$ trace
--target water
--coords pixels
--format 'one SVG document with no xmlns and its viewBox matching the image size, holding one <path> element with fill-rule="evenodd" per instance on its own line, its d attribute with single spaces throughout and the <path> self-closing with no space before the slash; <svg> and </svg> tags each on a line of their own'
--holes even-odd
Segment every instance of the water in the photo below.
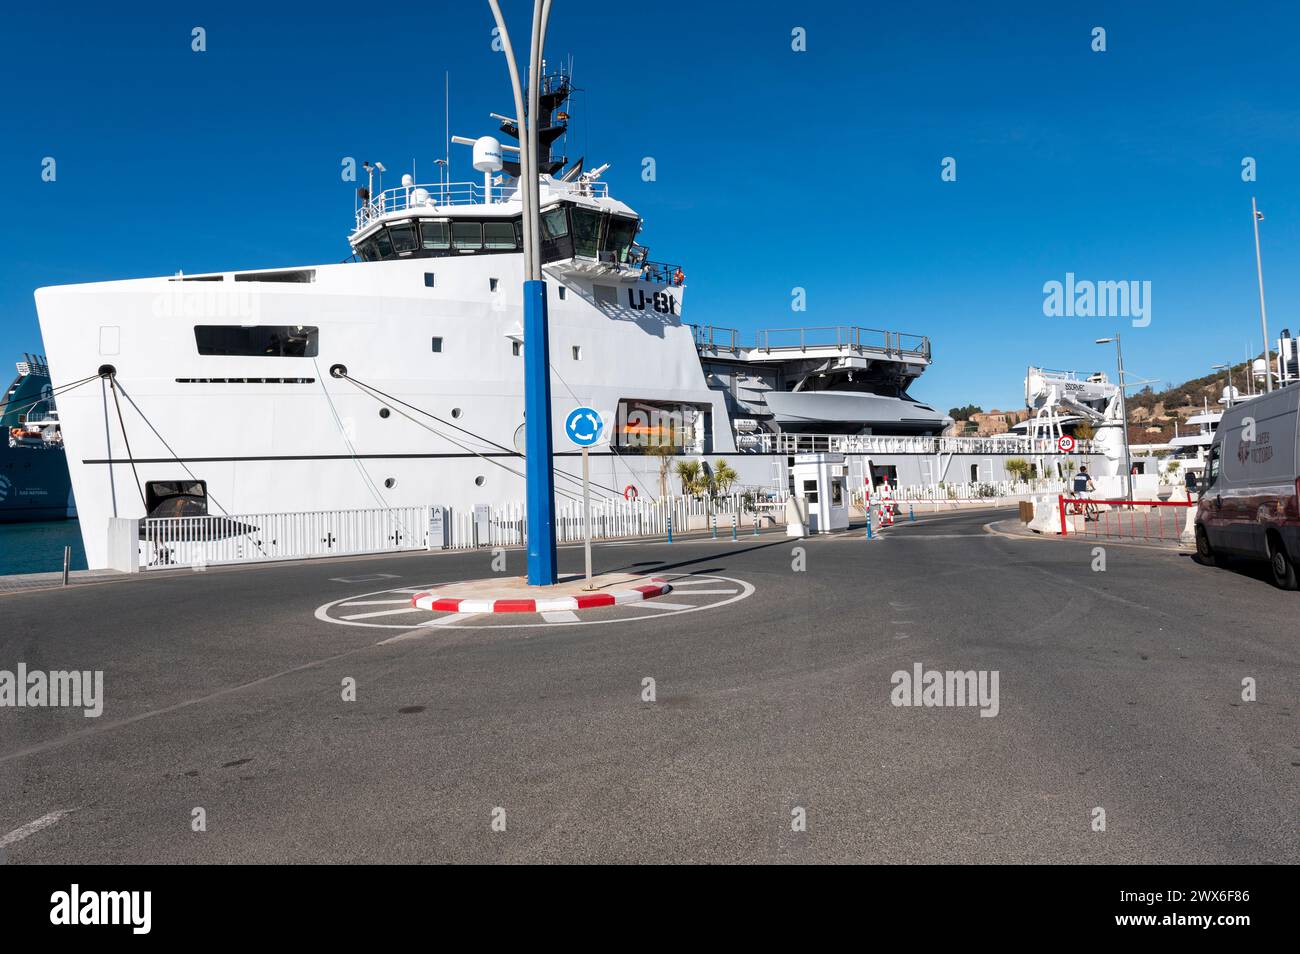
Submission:
<svg viewBox="0 0 1300 954">
<path fill-rule="evenodd" d="M 0 575 L 62 571 L 64 546 L 72 546 L 72 570 L 85 569 L 87 565 L 78 522 L 73 520 L 47 522 L 0 524 Z"/>
</svg>

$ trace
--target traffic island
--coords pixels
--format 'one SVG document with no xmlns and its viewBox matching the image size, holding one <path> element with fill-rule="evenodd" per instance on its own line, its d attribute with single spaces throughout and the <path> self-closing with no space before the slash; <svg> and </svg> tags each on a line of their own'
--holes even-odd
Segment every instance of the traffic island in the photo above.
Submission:
<svg viewBox="0 0 1300 954">
<path fill-rule="evenodd" d="M 525 578 L 503 579 L 499 577 L 451 583 L 416 594 L 411 600 L 415 608 L 435 612 L 458 613 L 536 613 L 586 610 L 642 601 L 664 595 L 672 590 L 665 579 L 625 573 L 608 573 L 593 576 L 589 583 L 583 575 L 568 575 L 552 586 L 529 586 Z"/>
</svg>

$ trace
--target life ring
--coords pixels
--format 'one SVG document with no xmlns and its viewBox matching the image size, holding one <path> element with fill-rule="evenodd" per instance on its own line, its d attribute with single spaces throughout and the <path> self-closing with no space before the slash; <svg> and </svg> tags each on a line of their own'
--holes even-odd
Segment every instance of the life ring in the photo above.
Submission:
<svg viewBox="0 0 1300 954">
<path fill-rule="evenodd" d="M 640 494 L 634 485 L 627 485 L 624 489 L 623 494 L 626 500 L 630 502 L 636 500 Z"/>
</svg>

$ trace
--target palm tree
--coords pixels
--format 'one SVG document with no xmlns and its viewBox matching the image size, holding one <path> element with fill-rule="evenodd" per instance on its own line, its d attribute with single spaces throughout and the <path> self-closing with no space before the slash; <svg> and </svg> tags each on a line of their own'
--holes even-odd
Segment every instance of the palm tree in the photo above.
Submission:
<svg viewBox="0 0 1300 954">
<path fill-rule="evenodd" d="M 681 482 L 682 494 L 688 496 L 693 496 L 703 493 L 707 486 L 708 478 L 704 473 L 699 461 L 693 460 L 677 461 L 676 468 L 676 473 Z"/>
<path fill-rule="evenodd" d="M 1014 478 L 1019 481 L 1028 481 L 1031 473 L 1031 466 L 1030 462 L 1022 458 L 1011 457 L 1006 460 L 1004 466 L 1007 471 L 1012 474 Z"/>
<path fill-rule="evenodd" d="M 709 479 L 709 489 L 714 496 L 725 496 L 738 479 L 738 473 L 723 459 L 719 459 L 713 466 L 712 474 Z"/>
</svg>

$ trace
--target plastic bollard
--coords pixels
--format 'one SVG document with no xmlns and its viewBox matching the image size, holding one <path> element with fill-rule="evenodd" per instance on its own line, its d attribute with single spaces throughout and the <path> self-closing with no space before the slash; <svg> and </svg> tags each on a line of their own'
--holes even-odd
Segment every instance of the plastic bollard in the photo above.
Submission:
<svg viewBox="0 0 1300 954">
<path fill-rule="evenodd" d="M 873 539 L 873 527 L 870 509 L 867 513 L 866 532 L 866 539 L 870 540 Z"/>
<path fill-rule="evenodd" d="M 667 520 L 667 542 L 671 543 L 673 542 L 672 527 L 672 519 L 671 515 L 668 515 Z"/>
</svg>

